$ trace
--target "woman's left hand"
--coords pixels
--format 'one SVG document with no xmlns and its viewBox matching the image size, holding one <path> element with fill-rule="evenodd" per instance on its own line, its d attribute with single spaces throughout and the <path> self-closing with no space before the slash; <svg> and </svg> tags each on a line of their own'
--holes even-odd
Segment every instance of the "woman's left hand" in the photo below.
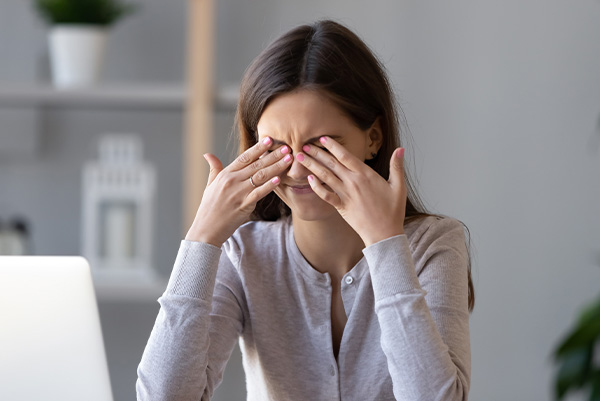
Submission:
<svg viewBox="0 0 600 401">
<path fill-rule="evenodd" d="M 390 237 L 404 233 L 403 227 L 404 223 L 407 193 L 404 178 L 404 148 L 397 148 L 391 156 L 389 180 L 387 181 L 370 167 L 330 137 L 321 137 L 320 142 L 328 152 L 314 145 L 307 145 L 303 148 L 304 152 L 296 155 L 296 160 L 313 173 L 308 179 L 313 191 L 322 199 L 335 207 L 348 224 L 357 232 L 367 246 Z"/>
</svg>

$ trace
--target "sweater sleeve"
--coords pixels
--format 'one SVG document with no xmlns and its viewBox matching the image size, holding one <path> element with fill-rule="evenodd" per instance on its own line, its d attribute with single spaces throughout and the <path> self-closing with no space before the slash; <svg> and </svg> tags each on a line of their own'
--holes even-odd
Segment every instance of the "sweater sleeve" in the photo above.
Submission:
<svg viewBox="0 0 600 401">
<path fill-rule="evenodd" d="M 243 294 L 238 274 L 226 254 L 216 247 L 208 244 L 188 241 L 182 241 L 166 291 L 159 299 L 160 309 L 137 371 L 138 377 L 136 388 L 138 401 L 155 400 L 210 400 L 215 389 L 221 382 L 224 369 L 243 327 L 243 314 L 241 305 Z"/>
<path fill-rule="evenodd" d="M 467 401 L 470 383 L 470 352 L 468 294 L 468 258 L 463 227 L 457 220 L 447 219 L 436 219 L 433 223 L 414 235 L 410 245 L 406 234 L 393 237 L 367 247 L 364 251 L 370 270 L 375 300 L 375 309 L 381 330 L 381 346 L 386 356 L 396 401 Z"/>
</svg>

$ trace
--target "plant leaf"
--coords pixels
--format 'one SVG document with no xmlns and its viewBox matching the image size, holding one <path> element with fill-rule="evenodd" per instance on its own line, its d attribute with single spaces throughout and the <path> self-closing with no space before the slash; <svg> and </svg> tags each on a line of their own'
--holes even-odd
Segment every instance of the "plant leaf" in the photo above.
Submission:
<svg viewBox="0 0 600 401">
<path fill-rule="evenodd" d="M 600 307 L 595 305 L 586 309 L 582 315 L 580 320 L 576 326 L 561 343 L 555 352 L 555 358 L 565 353 L 567 353 L 577 348 L 586 347 L 595 342 L 600 336 L 600 314 L 597 318 L 595 313 L 600 313 Z"/>
<path fill-rule="evenodd" d="M 591 378 L 592 376 L 590 395 L 589 401 L 600 401 L 600 369 L 596 369 L 592 375 Z"/>
<path fill-rule="evenodd" d="M 590 374 L 591 363 L 593 355 L 593 347 L 589 347 L 574 350 L 561 356 L 561 361 L 559 369 L 555 379 L 555 399 L 560 400 L 570 391 L 581 387 L 584 385 Z"/>
</svg>

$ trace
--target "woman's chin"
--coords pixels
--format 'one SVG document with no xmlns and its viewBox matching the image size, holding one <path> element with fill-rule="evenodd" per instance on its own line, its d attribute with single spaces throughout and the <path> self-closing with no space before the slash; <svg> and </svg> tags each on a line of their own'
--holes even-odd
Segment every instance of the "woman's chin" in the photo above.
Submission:
<svg viewBox="0 0 600 401">
<path fill-rule="evenodd" d="M 317 202 L 313 202 L 309 204 L 288 204 L 291 210 L 292 215 L 295 218 L 305 221 L 318 221 L 327 220 L 334 216 L 338 214 L 337 210 L 332 206 L 321 200 Z"/>
<path fill-rule="evenodd" d="M 305 221 L 313 221 L 328 220 L 333 216 L 338 215 L 337 209 L 323 200 L 314 193 L 298 194 L 291 193 L 287 194 L 283 194 L 279 191 L 274 191 L 282 201 L 290 208 L 292 216 L 296 219 L 299 219 Z"/>
</svg>

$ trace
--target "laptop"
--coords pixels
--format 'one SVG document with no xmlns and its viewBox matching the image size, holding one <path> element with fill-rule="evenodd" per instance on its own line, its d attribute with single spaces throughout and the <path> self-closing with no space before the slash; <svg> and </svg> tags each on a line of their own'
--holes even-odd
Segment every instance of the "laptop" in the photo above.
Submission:
<svg viewBox="0 0 600 401">
<path fill-rule="evenodd" d="M 0 256 L 0 401 L 83 401 L 113 401 L 97 305 L 88 262 L 83 257 Z"/>
</svg>

